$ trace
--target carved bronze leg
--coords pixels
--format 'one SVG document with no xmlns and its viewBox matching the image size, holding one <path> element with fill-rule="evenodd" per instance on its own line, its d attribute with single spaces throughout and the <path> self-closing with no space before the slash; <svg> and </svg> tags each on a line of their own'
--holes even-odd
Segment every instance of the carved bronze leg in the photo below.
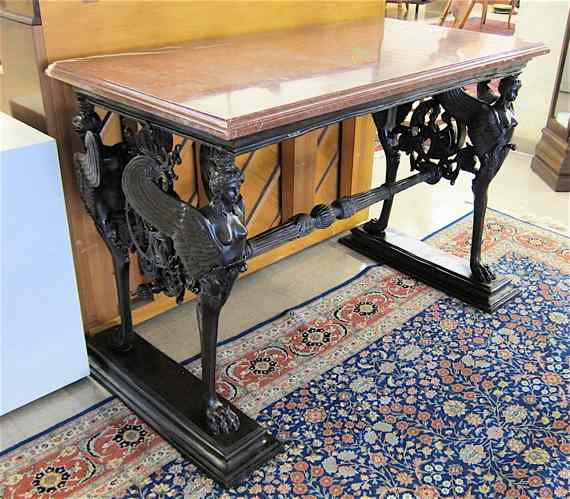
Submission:
<svg viewBox="0 0 570 499">
<path fill-rule="evenodd" d="M 119 328 L 114 336 L 112 342 L 114 347 L 119 350 L 129 350 L 132 346 L 134 333 L 132 321 L 130 298 L 129 280 L 130 260 L 128 255 L 120 255 L 112 253 L 120 317 L 121 321 Z"/>
<path fill-rule="evenodd" d="M 240 189 L 243 177 L 235 165 L 233 154 L 203 145 L 200 150 L 200 166 L 209 202 L 199 210 L 181 200 L 174 190 L 175 168 L 180 162 L 180 151 L 184 143 L 174 146 L 172 134 L 148 122 L 136 123 L 122 118 L 123 142 L 111 147 L 102 144 L 99 135 L 104 126 L 88 97 L 79 95 L 80 112 L 73 123 L 85 146 L 85 151 L 75 155 L 75 168 L 80 192 L 87 210 L 113 258 L 121 325 L 86 338 L 92 376 L 117 396 L 185 456 L 214 478 L 227 486 L 234 486 L 245 476 L 279 452 L 283 445 L 257 423 L 226 400 L 216 395 L 216 347 L 220 314 L 239 272 L 244 270 L 247 240 Z M 147 296 L 162 292 L 182 302 L 186 288 L 199 294 L 198 322 L 202 353 L 202 381 L 133 331 L 129 287 L 129 254 L 130 250 L 137 251 L 139 267 L 147 279 Z"/>
<path fill-rule="evenodd" d="M 109 347 L 110 340 L 121 344 L 123 336 L 110 329 L 87 339 L 92 375 L 116 395 L 183 454 L 211 476 L 228 486 L 233 486 L 249 473 L 279 452 L 281 444 L 260 425 L 215 392 L 216 351 L 220 314 L 239 272 L 245 269 L 246 231 L 243 222 L 243 203 L 240 193 L 242 175 L 235 165 L 233 155 L 202 145 L 200 166 L 209 203 L 198 209 L 180 199 L 173 187 L 180 149 L 173 146 L 172 135 L 150 123 L 142 123 L 123 134 L 125 149 L 132 158 L 124 168 L 119 168 L 120 176 L 104 175 L 111 184 L 101 191 L 93 189 L 92 182 L 85 185 L 84 198 L 92 200 L 91 206 L 100 231 L 112 250 L 119 292 L 121 310 L 128 314 L 128 247 L 115 242 L 128 241 L 136 249 L 141 269 L 150 282 L 149 288 L 153 293 L 164 292 L 182 302 L 186 288 L 199 294 L 198 322 L 202 351 L 202 381 L 138 335 L 133 333 L 132 346 L 128 352 Z M 97 195 L 101 192 L 115 192 L 117 177 L 120 195 L 106 199 Z M 130 332 L 130 315 L 125 315 L 124 332 Z M 115 208 L 114 198 L 122 208 L 120 218 Z M 127 221 L 126 237 L 120 220 Z"/>
<path fill-rule="evenodd" d="M 99 136 L 103 123 L 95 112 L 93 105 L 83 99 L 79 99 L 79 113 L 73 120 L 74 127 L 84 141 L 85 153 L 78 153 L 74 155 L 75 170 L 81 196 L 88 212 L 92 218 L 113 259 L 116 286 L 121 323 L 112 337 L 112 344 L 117 350 L 126 351 L 132 347 L 134 335 L 130 305 L 129 280 L 129 241 L 124 213 L 125 201 L 121 186 L 121 176 L 128 158 L 124 146 L 120 144 L 111 147 L 103 145 Z"/>
<path fill-rule="evenodd" d="M 498 96 L 490 90 L 488 81 L 480 82 L 477 88 L 478 99 L 471 98 L 461 89 L 456 89 L 440 95 L 438 99 L 448 112 L 466 125 L 471 144 L 464 158 L 479 158 L 479 170 L 475 169 L 471 159 L 459 165 L 461 169 L 474 173 L 473 189 L 474 195 L 474 216 L 470 262 L 473 280 L 489 283 L 495 279 L 495 275 L 489 267 L 481 263 L 481 251 L 489 185 L 500 169 L 510 149 L 516 148 L 510 143 L 517 123 L 514 114 L 514 103 L 521 85 L 516 75 L 501 79 Z"/>
<path fill-rule="evenodd" d="M 395 183 L 400 162 L 400 152 L 397 146 L 396 129 L 402 122 L 411 109 L 411 104 L 409 104 L 374 113 L 372 116 L 377 129 L 378 137 L 385 153 L 386 163 L 386 168 L 385 185 Z M 376 235 L 382 234 L 387 227 L 392 209 L 393 202 L 393 198 L 389 198 L 383 202 L 380 218 L 371 220 L 365 224 L 364 229 L 368 233 Z"/>
<path fill-rule="evenodd" d="M 472 184 L 472 188 L 474 196 L 474 207 L 471 250 L 470 259 L 470 265 L 472 272 L 474 278 L 482 282 L 491 282 L 497 277 L 489 266 L 481 263 L 481 255 L 485 216 L 488 202 L 488 189 L 491 182 L 499 171 L 500 165 L 496 166 L 492 165 L 492 159 L 488 156 L 479 159 L 480 167 L 479 171 L 474 171 L 475 177 Z M 500 97 L 492 92 L 489 85 L 490 81 L 482 81 L 477 86 L 477 99 L 492 106 Z M 504 158 L 499 161 L 502 165 Z"/>
<path fill-rule="evenodd" d="M 245 256 L 247 232 L 245 225 L 243 200 L 240 194 L 240 188 L 244 175 L 235 167 L 234 156 L 203 144 L 200 148 L 200 167 L 204 187 L 209 199 L 209 204 L 201 211 L 207 218 L 206 222 L 215 236 L 214 242 L 219 245 L 220 254 L 211 261 L 210 265 L 217 263 L 222 267 L 210 271 L 198 278 L 199 300 L 197 311 L 202 353 L 202 379 L 207 389 L 207 420 L 210 431 L 215 434 L 234 432 L 240 428 L 240 420 L 229 406 L 221 402 L 216 393 L 215 379 L 217 343 L 220 313 L 229 296 L 240 270 L 245 270 Z M 188 270 L 194 273 L 197 269 Z"/>
<path fill-rule="evenodd" d="M 203 144 L 200 149 L 200 168 L 209 203 L 199 210 L 179 199 L 173 191 L 163 188 L 161 178 L 157 173 L 160 163 L 153 155 L 137 156 L 126 166 L 122 182 L 124 191 L 130 207 L 152 228 L 171 241 L 177 260 L 183 268 L 183 282 L 199 295 L 198 318 L 202 351 L 203 381 L 207 390 L 207 404 L 205 410 L 210 431 L 215 434 L 233 432 L 239 429 L 239 419 L 229 407 L 222 404 L 216 395 L 215 384 L 216 349 L 218 330 L 219 314 L 228 297 L 239 272 L 245 270 L 247 231 L 244 224 L 243 203 L 239 190 L 244 177 L 235 164 L 233 155 Z M 174 255 L 170 255 L 167 261 L 173 261 Z"/>
<path fill-rule="evenodd" d="M 378 137 L 385 153 L 386 163 L 386 168 L 385 183 L 388 184 L 395 182 L 400 161 L 400 152 L 395 148 L 396 144 L 395 139 L 391 133 L 395 126 L 397 108 L 392 108 L 388 110 L 373 114 L 373 118 L 378 132 Z M 383 201 L 381 213 L 379 218 L 370 221 L 365 224 L 365 230 L 372 234 L 380 234 L 384 232 L 388 224 L 389 219 L 393 203 L 393 198 Z"/>
<path fill-rule="evenodd" d="M 391 190 L 400 182 L 394 183 L 399 152 L 403 151 L 410 156 L 412 170 L 433 174 L 423 180 L 433 184 L 443 178 L 449 180 L 453 184 L 461 170 L 474 174 L 474 218 L 471 254 L 469 264 L 464 260 L 447 254 L 405 236 L 386 230 L 391 205 L 391 201 L 385 201 L 380 218 L 353 230 L 351 235 L 341 239 L 342 243 L 368 256 L 408 274 L 484 310 L 494 311 L 519 293 L 507 276 L 496 277 L 492 270 L 481 262 L 481 254 L 488 187 L 503 163 L 509 150 L 515 147 L 510 142 L 516 125 L 513 104 L 521 84 L 515 75 L 501 80 L 498 95 L 491 91 L 488 82 L 478 84 L 478 98 L 471 97 L 461 88 L 453 89 L 421 102 L 414 108 L 409 125 L 401 124 L 410 109 L 400 106 L 397 114 L 393 111 L 378 113 L 374 117 L 387 159 L 386 189 Z M 260 240 L 256 245 L 266 247 L 268 242 Z M 465 143 L 468 135 L 470 144 Z M 392 199 L 391 195 L 383 199 Z"/>
<path fill-rule="evenodd" d="M 488 188 L 494 176 L 484 165 L 473 182 L 474 204 L 474 209 L 472 235 L 472 242 L 470 258 L 470 265 L 474 278 L 483 282 L 490 282 L 495 279 L 495 275 L 488 265 L 481 264 L 481 252 L 485 217 L 488 199 Z"/>
<path fill-rule="evenodd" d="M 238 274 L 237 267 L 228 270 L 222 269 L 214 271 L 200 280 L 200 294 L 197 309 L 197 317 L 200 334 L 202 370 L 202 380 L 205 384 L 207 389 L 207 418 L 209 429 L 215 434 L 226 433 L 238 430 L 240 425 L 239 419 L 229 406 L 222 403 L 216 393 L 215 381 L 216 369 L 216 354 L 220 311 L 228 298 Z"/>
</svg>

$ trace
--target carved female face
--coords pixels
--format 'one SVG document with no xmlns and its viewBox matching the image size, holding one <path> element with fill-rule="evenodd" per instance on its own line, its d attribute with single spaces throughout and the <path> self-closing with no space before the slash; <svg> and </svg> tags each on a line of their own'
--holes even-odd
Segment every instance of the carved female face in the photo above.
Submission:
<svg viewBox="0 0 570 499">
<path fill-rule="evenodd" d="M 241 197 L 240 192 L 240 188 L 242 181 L 242 177 L 241 172 L 232 172 L 230 173 L 222 174 L 215 177 L 214 181 L 211 184 L 212 197 L 221 201 L 227 209 L 231 209 L 235 204 L 239 202 Z"/>
<path fill-rule="evenodd" d="M 233 181 L 227 183 L 224 190 L 221 195 L 222 195 L 222 199 L 224 203 L 228 206 L 233 206 L 239 201 L 240 197 L 240 186 L 238 182 Z"/>
<path fill-rule="evenodd" d="M 513 77 L 509 78 L 506 78 L 502 80 L 499 87 L 499 91 L 506 101 L 512 102 L 516 100 L 519 91 L 521 87 L 521 83 L 519 79 Z"/>
</svg>

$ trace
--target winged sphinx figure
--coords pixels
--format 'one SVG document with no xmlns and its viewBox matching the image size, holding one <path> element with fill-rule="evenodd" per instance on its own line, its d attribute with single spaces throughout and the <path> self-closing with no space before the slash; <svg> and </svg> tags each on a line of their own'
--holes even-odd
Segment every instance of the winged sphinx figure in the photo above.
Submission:
<svg viewBox="0 0 570 499">
<path fill-rule="evenodd" d="M 121 326 L 113 337 L 114 346 L 121 350 L 128 350 L 132 346 L 133 332 L 129 298 L 129 237 L 124 214 L 125 201 L 121 185 L 121 179 L 124 167 L 128 159 L 128 153 L 122 143 L 111 146 L 103 145 L 97 131 L 78 129 L 83 137 L 85 152 L 74 154 L 75 172 L 81 197 L 89 214 L 93 219 L 98 230 L 110 251 L 113 261 L 121 321 Z M 89 109 L 83 116 L 89 117 Z"/>
<path fill-rule="evenodd" d="M 125 169 L 122 181 L 123 190 L 130 206 L 147 222 L 172 239 L 176 253 L 183 265 L 187 280 L 199 295 L 197 313 L 202 353 L 202 379 L 207 388 L 207 405 L 206 413 L 209 429 L 215 434 L 239 430 L 239 420 L 235 413 L 217 397 L 215 387 L 216 347 L 220 311 L 227 299 L 239 272 L 245 269 L 245 256 L 247 241 L 247 233 L 244 223 L 243 203 L 240 193 L 240 186 L 243 181 L 242 173 L 234 166 L 233 157 L 206 146 L 200 146 L 201 168 L 204 186 L 209 198 L 209 205 L 198 209 L 163 191 L 153 180 L 156 169 L 155 160 L 147 156 L 138 156 L 132 159 Z"/>
<path fill-rule="evenodd" d="M 107 146 L 103 145 L 98 134 L 88 130 L 85 134 L 84 139 L 85 153 L 75 153 L 74 160 L 76 175 L 79 185 L 79 191 L 88 212 L 95 221 L 98 229 L 106 242 L 113 241 L 120 242 L 121 234 L 124 216 L 124 197 L 121 187 L 121 178 L 125 162 L 123 145 Z"/>
<path fill-rule="evenodd" d="M 487 200 L 488 186 L 500 169 L 509 151 L 515 148 L 511 142 L 517 122 L 514 115 L 513 103 L 517 97 L 521 84 L 516 75 L 501 80 L 499 87 L 499 95 L 495 95 L 489 88 L 488 81 L 478 84 L 478 98 L 470 96 L 461 88 L 451 90 L 436 96 L 438 101 L 451 115 L 465 124 L 472 145 L 460 152 L 458 159 L 463 163 L 462 169 L 473 171 L 475 175 L 472 186 L 474 194 L 474 212 L 473 233 L 470 262 L 473 277 L 479 281 L 490 282 L 495 279 L 495 275 L 489 267 L 481 263 L 481 249 Z M 479 168 L 474 170 L 475 158 L 479 161 Z"/>
</svg>

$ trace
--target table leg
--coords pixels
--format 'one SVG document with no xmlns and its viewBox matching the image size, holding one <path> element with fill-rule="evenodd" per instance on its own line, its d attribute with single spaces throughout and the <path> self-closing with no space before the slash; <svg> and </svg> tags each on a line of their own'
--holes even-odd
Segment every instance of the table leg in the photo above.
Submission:
<svg viewBox="0 0 570 499">
<path fill-rule="evenodd" d="M 492 282 L 495 278 L 494 272 L 487 266 L 481 263 L 481 251 L 484 227 L 484 222 L 487 205 L 487 193 L 489 185 L 500 169 L 510 150 L 516 147 L 510 143 L 517 123 L 514 114 L 514 103 L 521 85 L 520 80 L 515 76 L 502 79 L 499 86 L 499 94 L 494 103 L 489 103 L 490 90 L 485 91 L 483 87 L 478 88 L 478 94 L 487 96 L 487 102 L 472 98 L 460 89 L 441 94 L 440 101 L 447 111 L 466 123 L 472 145 L 472 153 L 479 163 L 479 168 L 475 170 L 468 168 L 475 176 L 473 183 L 474 201 L 474 221 L 470 261 L 470 265 L 474 278 L 483 282 Z M 489 85 L 486 81 L 482 86 Z"/>
<path fill-rule="evenodd" d="M 515 11 L 516 5 L 516 0 L 511 0 L 511 8 L 509 12 L 508 23 L 508 28 L 510 29 L 511 27 L 511 23 L 512 17 Z"/>
<path fill-rule="evenodd" d="M 400 161 L 400 152 L 397 147 L 397 132 L 398 128 L 409 113 L 411 109 L 411 104 L 401 106 L 373 114 L 373 119 L 377 129 L 378 136 L 384 150 L 386 161 L 386 169 L 385 184 L 391 184 L 395 182 Z M 388 224 L 393 204 L 393 198 L 389 198 L 383 202 L 382 210 L 379 219 L 368 222 L 365 226 L 365 230 L 372 234 L 382 234 L 385 230 Z"/>
<path fill-rule="evenodd" d="M 488 7 L 488 0 L 483 0 L 482 3 L 482 12 L 480 24 L 480 30 L 486 22 L 487 21 Z"/>
<path fill-rule="evenodd" d="M 216 393 L 215 375 L 216 371 L 216 355 L 220 312 L 228 297 L 238 274 L 237 269 L 227 271 L 223 269 L 212 272 L 201 280 L 199 302 L 197 306 L 197 318 L 200 335 L 202 367 L 202 379 L 206 386 L 207 392 L 207 413 L 208 427 L 214 434 L 229 433 L 238 430 L 240 425 L 239 419 L 231 408 L 220 400 Z"/>
<path fill-rule="evenodd" d="M 131 349 L 134 335 L 130 305 L 129 286 L 129 244 L 124 214 L 125 204 L 121 186 L 121 176 L 129 157 L 123 143 L 112 147 L 103 145 L 99 135 L 103 125 L 92 104 L 82 98 L 79 102 L 79 112 L 73 121 L 74 128 L 82 139 L 86 152 L 74 154 L 75 173 L 81 196 L 88 212 L 94 222 L 112 257 L 121 323 L 114 331 L 111 341 L 114 348 L 125 351 Z"/>
<path fill-rule="evenodd" d="M 454 0 L 448 0 L 448 1 L 444 9 L 440 18 L 439 24 L 441 27 L 444 23 L 448 15 L 451 8 L 452 4 Z"/>
<path fill-rule="evenodd" d="M 473 9 L 476 2 L 476 0 L 470 0 L 470 2 L 466 9 L 459 20 L 457 19 L 455 20 L 453 28 L 454 27 L 460 29 L 462 29 L 467 21 Z"/>
</svg>

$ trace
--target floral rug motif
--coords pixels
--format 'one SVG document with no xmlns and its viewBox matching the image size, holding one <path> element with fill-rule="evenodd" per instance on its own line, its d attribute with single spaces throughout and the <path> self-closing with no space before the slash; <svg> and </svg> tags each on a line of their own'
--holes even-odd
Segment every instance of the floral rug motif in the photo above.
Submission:
<svg viewBox="0 0 570 499">
<path fill-rule="evenodd" d="M 351 281 L 310 302 L 290 310 L 220 347 L 219 381 L 222 393 L 287 443 L 285 451 L 233 490 L 225 490 L 200 473 L 119 401 L 113 398 L 48 432 L 0 455 L 0 498 L 82 497 L 162 498 L 171 497 L 362 497 L 405 498 L 570 497 L 570 424 L 568 406 L 570 383 L 570 244 L 567 238 L 491 211 L 487 219 L 483 251 L 498 272 L 511 275 L 523 293 L 494 314 L 486 314 L 383 266 L 370 267 Z M 433 236 L 429 243 L 462 257 L 469 254 L 471 222 L 467 217 Z M 199 373 L 199 361 L 192 361 L 187 368 Z"/>
</svg>

